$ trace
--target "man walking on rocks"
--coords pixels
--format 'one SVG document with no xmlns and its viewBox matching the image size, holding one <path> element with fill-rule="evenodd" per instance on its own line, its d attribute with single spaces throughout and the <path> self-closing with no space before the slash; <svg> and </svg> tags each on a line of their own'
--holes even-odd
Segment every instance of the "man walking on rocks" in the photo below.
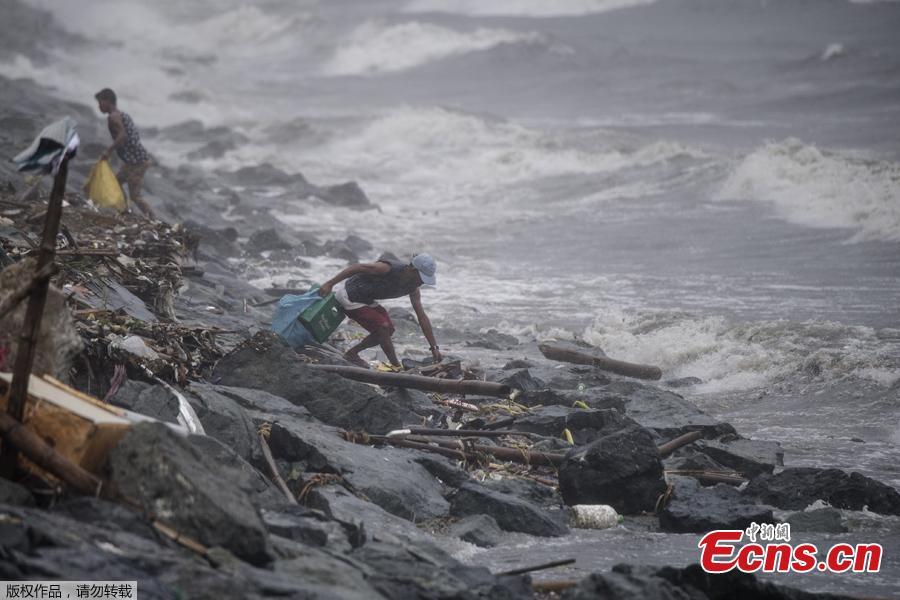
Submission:
<svg viewBox="0 0 900 600">
<path fill-rule="evenodd" d="M 108 160 L 114 150 L 122 161 L 122 165 L 116 176 L 121 186 L 128 185 L 130 200 L 139 207 L 150 220 L 155 219 L 152 210 L 143 198 L 141 193 L 143 178 L 146 171 L 153 163 L 149 154 L 141 143 L 139 132 L 132 119 L 128 114 L 118 110 L 116 93 L 107 87 L 95 95 L 101 112 L 108 115 L 108 127 L 114 143 L 101 155 L 100 160 Z"/>
<path fill-rule="evenodd" d="M 362 350 L 379 345 L 393 366 L 400 366 L 392 340 L 395 328 L 385 308 L 378 304 L 378 300 L 397 298 L 408 295 L 422 331 L 429 345 L 435 363 L 443 359 L 435 339 L 430 321 L 422 305 L 419 287 L 423 285 L 436 285 L 436 262 L 429 254 L 416 254 L 409 263 L 401 261 L 389 253 L 385 253 L 374 263 L 356 264 L 345 269 L 319 287 L 320 296 L 326 296 L 333 291 L 346 314 L 368 331 L 369 335 L 345 353 L 345 359 L 360 366 L 369 367 L 359 354 Z"/>
</svg>

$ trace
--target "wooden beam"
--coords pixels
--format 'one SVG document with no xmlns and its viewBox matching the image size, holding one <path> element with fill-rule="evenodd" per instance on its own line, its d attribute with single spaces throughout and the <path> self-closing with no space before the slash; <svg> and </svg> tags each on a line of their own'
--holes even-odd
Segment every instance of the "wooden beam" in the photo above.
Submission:
<svg viewBox="0 0 900 600">
<path fill-rule="evenodd" d="M 662 371 L 656 366 L 637 364 L 589 354 L 568 348 L 564 348 L 548 344 L 540 344 L 539 349 L 546 358 L 558 361 L 593 366 L 599 369 L 622 375 L 640 379 L 659 380 L 662 376 Z"/>
<path fill-rule="evenodd" d="M 310 368 L 337 374 L 349 379 L 389 387 L 397 387 L 444 393 L 451 393 L 467 395 L 481 395 L 507 398 L 513 390 L 510 386 L 494 382 L 470 380 L 454 380 L 399 373 L 390 373 L 371 370 L 357 367 L 317 364 L 308 364 Z"/>
</svg>

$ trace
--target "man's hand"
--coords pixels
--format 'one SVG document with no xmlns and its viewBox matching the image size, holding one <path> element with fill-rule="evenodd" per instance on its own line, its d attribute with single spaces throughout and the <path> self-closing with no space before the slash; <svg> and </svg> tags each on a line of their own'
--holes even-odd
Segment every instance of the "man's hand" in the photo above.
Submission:
<svg viewBox="0 0 900 600">
<path fill-rule="evenodd" d="M 110 154 L 109 150 L 103 152 L 100 156 L 99 161 L 108 161 L 110 156 Z"/>
<path fill-rule="evenodd" d="M 440 351 L 438 346 L 433 346 L 430 348 L 434 363 L 438 363 L 441 362 L 443 357 Z"/>
<path fill-rule="evenodd" d="M 318 288 L 318 292 L 321 297 L 325 297 L 332 292 L 333 285 L 327 282 Z"/>
</svg>

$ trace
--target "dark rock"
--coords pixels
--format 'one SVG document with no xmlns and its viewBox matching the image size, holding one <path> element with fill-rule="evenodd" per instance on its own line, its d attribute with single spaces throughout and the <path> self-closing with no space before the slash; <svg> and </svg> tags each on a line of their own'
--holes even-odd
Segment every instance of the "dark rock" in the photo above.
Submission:
<svg viewBox="0 0 900 600">
<path fill-rule="evenodd" d="M 351 234 L 345 238 L 344 242 L 355 254 L 361 255 L 373 250 L 373 245 L 368 241 L 356 235 Z"/>
<path fill-rule="evenodd" d="M 290 174 L 267 163 L 259 165 L 243 167 L 227 175 L 228 179 L 241 185 L 252 186 L 288 186 L 296 184 L 307 184 L 306 179 L 300 174 Z"/>
<path fill-rule="evenodd" d="M 518 403 L 528 407 L 547 406 L 559 406 L 568 407 L 572 406 L 576 400 L 574 394 L 561 392 L 553 389 L 546 388 L 542 389 L 531 389 L 523 392 L 517 399 Z"/>
<path fill-rule="evenodd" d="M 472 479 L 468 473 L 451 462 L 449 458 L 434 454 L 424 453 L 415 460 L 426 469 L 433 476 L 451 488 L 457 488 Z"/>
<path fill-rule="evenodd" d="M 211 250 L 214 256 L 224 258 L 239 256 L 241 252 L 240 248 L 237 243 L 238 233 L 236 229 L 231 228 L 216 229 L 191 221 L 184 224 L 186 230 L 199 237 L 200 248 Z"/>
<path fill-rule="evenodd" d="M 121 493 L 137 502 L 143 510 L 207 546 L 221 545 L 249 562 L 260 564 L 269 561 L 265 526 L 245 491 L 234 483 L 243 478 L 232 468 L 199 451 L 185 439 L 160 423 L 142 423 L 133 426 L 109 455 L 110 481 Z"/>
<path fill-rule="evenodd" d="M 493 517 L 501 528 L 507 531 L 515 531 L 543 537 L 558 537 L 568 533 L 568 528 L 563 522 L 563 518 L 555 518 L 549 513 L 531 502 L 506 493 L 498 492 L 476 483 L 465 483 L 451 499 L 451 514 L 462 517 L 473 515 L 485 514 Z"/>
<path fill-rule="evenodd" d="M 666 470 L 723 471 L 728 471 L 725 467 L 708 456 L 689 447 L 685 447 L 678 450 L 676 455 L 667 458 L 663 460 L 664 465 Z"/>
<path fill-rule="evenodd" d="M 557 405 L 552 405 L 531 409 L 527 415 L 517 418 L 513 427 L 517 430 L 530 432 L 551 437 L 561 437 L 564 429 L 569 429 L 576 445 L 583 445 L 591 442 L 600 437 L 634 424 L 634 421 L 615 410 L 608 409 L 600 410 L 591 409 L 587 410 L 571 408 Z"/>
<path fill-rule="evenodd" d="M 697 563 L 683 568 L 622 565 L 615 565 L 609 573 L 593 573 L 564 595 L 565 600 L 728 600 L 732 599 L 789 600 L 841 600 L 847 597 L 828 594 L 809 593 L 759 580 L 753 574 L 743 573 L 736 569 L 724 574 L 709 575 Z"/>
<path fill-rule="evenodd" d="M 448 530 L 448 534 L 452 536 L 473 544 L 479 547 L 488 548 L 498 545 L 502 538 L 502 532 L 494 518 L 488 515 L 473 515 L 464 518 L 453 524 Z"/>
<path fill-rule="evenodd" d="M 404 424 L 418 422 L 418 416 L 408 408 L 386 397 L 370 386 L 345 379 L 338 375 L 313 369 L 299 361 L 295 352 L 273 332 L 264 331 L 219 361 L 213 374 L 212 380 L 226 386 L 253 388 L 265 391 L 307 408 L 313 416 L 328 424 L 352 430 L 364 430 L 370 433 L 382 433 L 399 428 Z"/>
<path fill-rule="evenodd" d="M 143 382 L 131 380 L 126 380 L 111 399 L 112 404 L 165 422 L 176 423 L 179 412 L 178 400 L 165 388 L 160 385 L 153 385 Z"/>
<path fill-rule="evenodd" d="M 841 513 L 838 509 L 827 507 L 808 511 L 804 511 L 793 513 L 787 516 L 786 520 L 791 526 L 792 531 L 803 532 L 846 533 L 848 529 L 843 522 Z"/>
<path fill-rule="evenodd" d="M 591 367 L 575 366 L 571 366 L 563 370 L 554 369 L 548 380 L 548 384 L 552 389 L 569 390 L 578 390 L 581 392 L 586 389 L 604 386 L 611 382 L 611 377 L 603 372 Z M 613 405 L 608 408 L 615 408 Z"/>
<path fill-rule="evenodd" d="M 503 376 L 499 380 L 499 382 L 524 392 L 527 392 L 546 388 L 546 384 L 542 381 L 532 376 L 528 369 L 522 369 Z"/>
<path fill-rule="evenodd" d="M 507 371 L 517 369 L 527 369 L 535 366 L 536 364 L 526 359 L 514 359 L 509 361 L 503 365 L 502 370 Z"/>
<path fill-rule="evenodd" d="M 245 246 L 246 251 L 253 254 L 260 254 L 265 251 L 284 250 L 290 250 L 298 244 L 288 240 L 274 228 L 270 228 L 257 231 L 251 234 Z"/>
<path fill-rule="evenodd" d="M 734 428 L 729 424 L 718 421 L 675 393 L 632 381 L 616 381 L 604 387 L 585 390 L 585 402 L 593 408 L 616 408 L 623 404 L 627 415 L 646 428 L 651 429 L 667 440 L 691 431 L 700 430 L 705 438 L 711 439 L 727 434 L 736 434 Z"/>
<path fill-rule="evenodd" d="M 7 479 L 0 477 L 0 504 L 28 506 L 34 505 L 34 498 L 28 489 Z"/>
<path fill-rule="evenodd" d="M 215 391 L 208 386 L 198 385 L 190 388 L 190 396 L 194 399 L 192 405 L 207 435 L 215 438 L 234 451 L 242 458 L 252 464 L 262 467 L 262 451 L 256 427 L 245 410 L 233 399 Z"/>
<path fill-rule="evenodd" d="M 277 510 L 261 510 L 263 520 L 270 533 L 311 546 L 320 547 L 327 547 L 331 550 L 349 552 L 352 548 L 345 529 L 338 523 L 319 511 L 296 505 L 287 505 Z"/>
<path fill-rule="evenodd" d="M 865 507 L 876 513 L 891 515 L 900 515 L 900 494 L 893 488 L 856 472 L 848 473 L 838 469 L 800 468 L 790 468 L 774 475 L 764 474 L 752 480 L 744 491 L 745 496 L 783 509 L 796 510 L 805 508 L 817 500 L 823 500 L 835 508 L 861 510 Z"/>
<path fill-rule="evenodd" d="M 660 525 L 663 530 L 678 533 L 703 533 L 717 529 L 744 529 L 752 523 L 774 523 L 771 508 L 748 504 L 746 500 L 736 488 L 723 484 L 718 484 L 712 487 L 702 487 L 696 480 L 685 477 L 673 477 L 674 490 L 670 499 L 659 515 Z"/>
<path fill-rule="evenodd" d="M 359 256 L 346 242 L 338 240 L 327 240 L 322 249 L 324 254 L 332 258 L 337 258 L 345 260 L 350 263 L 359 263 Z"/>
<path fill-rule="evenodd" d="M 719 463 L 744 475 L 748 478 L 752 478 L 763 473 L 772 473 L 776 466 L 783 466 L 783 450 L 779 442 L 749 440 L 733 435 L 727 435 L 717 441 L 707 440 L 699 440 L 695 444 L 698 449 Z"/>
<path fill-rule="evenodd" d="M 560 509 L 564 504 L 560 495 L 554 488 L 539 483 L 533 480 L 515 477 L 506 477 L 499 479 L 485 479 L 483 485 L 489 489 L 521 498 L 547 509 Z"/>
<path fill-rule="evenodd" d="M 622 515 L 654 510 L 658 497 L 666 490 L 661 462 L 654 439 L 646 429 L 635 424 L 601 438 L 588 445 L 569 452 L 559 470 L 560 490 L 566 504 L 610 504 Z"/>
<path fill-rule="evenodd" d="M 338 206 L 361 209 L 368 209 L 375 208 L 364 192 L 354 180 L 346 183 L 319 188 L 313 195 L 330 204 Z"/>
<path fill-rule="evenodd" d="M 466 342 L 466 345 L 472 347 L 478 347 L 496 351 L 512 348 L 519 344 L 518 339 L 514 336 L 502 333 L 494 329 L 490 329 L 486 332 L 477 334 L 476 338 Z"/>
</svg>

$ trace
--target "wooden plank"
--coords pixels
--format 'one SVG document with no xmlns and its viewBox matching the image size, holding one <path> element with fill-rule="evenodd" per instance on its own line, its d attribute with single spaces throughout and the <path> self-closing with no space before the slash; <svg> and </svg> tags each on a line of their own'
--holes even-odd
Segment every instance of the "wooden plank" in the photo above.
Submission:
<svg viewBox="0 0 900 600">
<path fill-rule="evenodd" d="M 653 380 L 659 380 L 662 376 L 662 370 L 655 366 L 632 363 L 594 355 L 572 349 L 545 343 L 539 345 L 539 349 L 546 358 L 558 361 L 593 366 L 602 370 L 630 377 Z"/>
</svg>

